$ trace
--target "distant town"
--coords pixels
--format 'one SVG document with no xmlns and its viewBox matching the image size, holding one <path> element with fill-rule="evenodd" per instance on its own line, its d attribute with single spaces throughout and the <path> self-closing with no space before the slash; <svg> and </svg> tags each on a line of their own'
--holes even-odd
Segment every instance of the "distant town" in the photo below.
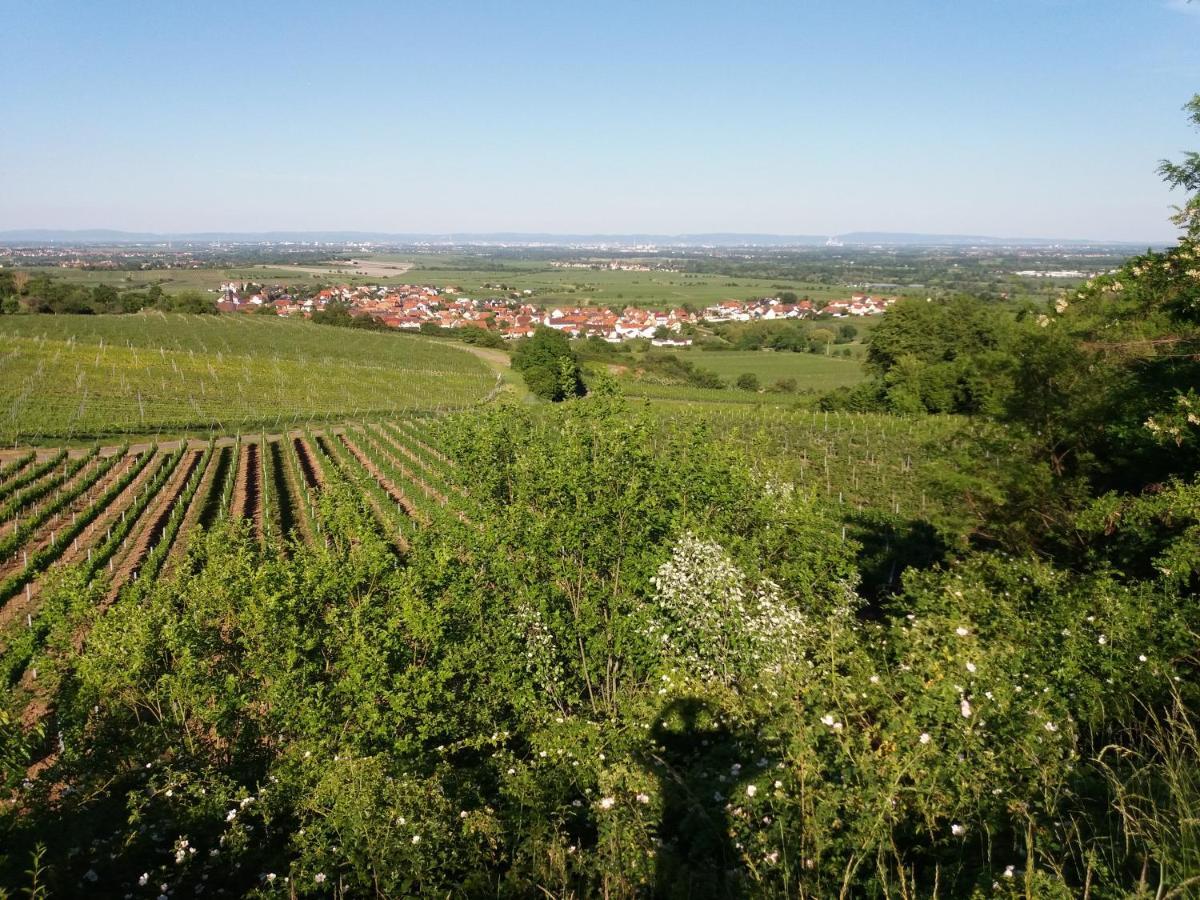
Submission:
<svg viewBox="0 0 1200 900">
<path fill-rule="evenodd" d="M 687 346 L 692 343 L 687 327 L 695 324 L 873 316 L 885 312 L 897 298 L 854 294 L 846 299 L 823 302 L 766 297 L 753 300 L 724 300 L 696 311 L 682 307 L 660 310 L 629 306 L 619 311 L 600 306 L 574 307 L 561 306 L 541 307 L 529 302 L 527 290 L 505 298 L 476 299 L 461 295 L 452 288 L 439 289 L 430 285 L 356 286 L 344 285 L 322 289 L 307 298 L 269 290 L 252 282 L 229 282 L 221 283 L 218 310 L 229 313 L 273 313 L 287 317 L 308 317 L 336 306 L 344 309 L 353 317 L 369 317 L 391 328 L 416 331 L 427 325 L 450 329 L 469 327 L 485 329 L 510 340 L 530 337 L 540 325 L 580 338 L 597 337 L 614 344 L 633 339 L 648 339 L 657 346 Z"/>
</svg>

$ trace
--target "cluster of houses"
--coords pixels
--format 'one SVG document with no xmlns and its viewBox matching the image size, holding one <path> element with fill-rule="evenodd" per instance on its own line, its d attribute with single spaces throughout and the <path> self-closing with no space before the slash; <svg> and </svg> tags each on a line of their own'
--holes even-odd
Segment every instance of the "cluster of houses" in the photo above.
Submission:
<svg viewBox="0 0 1200 900">
<path fill-rule="evenodd" d="M 229 282 L 221 285 L 218 309 L 224 312 L 260 311 L 264 306 L 283 316 L 309 316 L 336 303 L 346 308 L 351 316 L 369 316 L 394 329 L 417 330 L 429 325 L 446 328 L 477 327 L 493 331 L 508 339 L 528 337 L 541 325 L 577 337 L 598 337 L 613 343 L 641 337 L 661 346 L 685 346 L 691 343 L 684 326 L 702 323 L 741 322 L 876 315 L 885 311 L 895 300 L 862 295 L 818 305 L 809 300 L 786 302 L 774 297 L 748 301 L 726 300 L 694 313 L 681 307 L 663 311 L 628 306 L 620 312 L 597 306 L 569 308 L 536 306 L 521 296 L 483 300 L 457 296 L 457 292 L 421 285 L 340 287 L 326 288 L 306 298 L 264 293 L 245 283 Z"/>
</svg>

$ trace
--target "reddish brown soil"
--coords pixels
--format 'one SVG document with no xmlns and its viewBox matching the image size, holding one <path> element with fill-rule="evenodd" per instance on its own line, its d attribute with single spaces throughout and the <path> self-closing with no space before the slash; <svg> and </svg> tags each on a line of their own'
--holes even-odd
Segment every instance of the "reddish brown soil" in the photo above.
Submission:
<svg viewBox="0 0 1200 900">
<path fill-rule="evenodd" d="M 249 520 L 253 523 L 256 540 L 262 543 L 261 473 L 259 458 L 259 448 L 257 443 L 248 442 L 243 445 L 240 455 L 233 493 L 231 514 L 235 517 Z"/>
<path fill-rule="evenodd" d="M 323 474 L 314 459 L 312 452 L 303 438 L 293 436 L 292 441 L 305 482 L 310 490 L 320 488 L 324 481 Z"/>
</svg>

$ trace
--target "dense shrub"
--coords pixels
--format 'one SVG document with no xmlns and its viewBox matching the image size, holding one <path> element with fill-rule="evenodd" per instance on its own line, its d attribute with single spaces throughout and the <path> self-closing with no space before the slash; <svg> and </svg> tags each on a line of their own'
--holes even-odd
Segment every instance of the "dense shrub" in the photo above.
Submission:
<svg viewBox="0 0 1200 900">
<path fill-rule="evenodd" d="M 521 342 L 512 358 L 512 367 L 521 373 L 530 391 L 542 399 L 558 401 L 585 395 L 586 391 L 579 362 L 571 349 L 569 340 L 565 334 L 548 328 L 539 327 L 532 337 Z"/>
</svg>

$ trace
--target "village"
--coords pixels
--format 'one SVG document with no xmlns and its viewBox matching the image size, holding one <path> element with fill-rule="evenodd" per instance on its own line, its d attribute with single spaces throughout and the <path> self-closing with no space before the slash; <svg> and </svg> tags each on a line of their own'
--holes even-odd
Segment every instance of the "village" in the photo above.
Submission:
<svg viewBox="0 0 1200 900">
<path fill-rule="evenodd" d="M 450 329 L 473 327 L 485 329 L 510 340 L 530 337 L 540 325 L 580 338 L 596 337 L 612 343 L 635 339 L 648 339 L 658 346 L 690 346 L 689 326 L 715 323 L 859 317 L 883 314 L 896 298 L 855 294 L 847 299 L 819 303 L 806 299 L 786 301 L 774 296 L 751 300 L 725 300 L 697 311 L 681 307 L 663 310 L 629 306 L 619 311 L 600 306 L 572 307 L 535 305 L 526 291 L 504 298 L 471 299 L 450 288 L 440 289 L 426 285 L 330 287 L 303 298 L 269 290 L 248 282 L 228 282 L 221 284 L 218 309 L 223 312 L 268 312 L 287 317 L 307 317 L 339 305 L 354 317 L 369 317 L 391 328 L 414 331 L 432 326 Z"/>
</svg>

